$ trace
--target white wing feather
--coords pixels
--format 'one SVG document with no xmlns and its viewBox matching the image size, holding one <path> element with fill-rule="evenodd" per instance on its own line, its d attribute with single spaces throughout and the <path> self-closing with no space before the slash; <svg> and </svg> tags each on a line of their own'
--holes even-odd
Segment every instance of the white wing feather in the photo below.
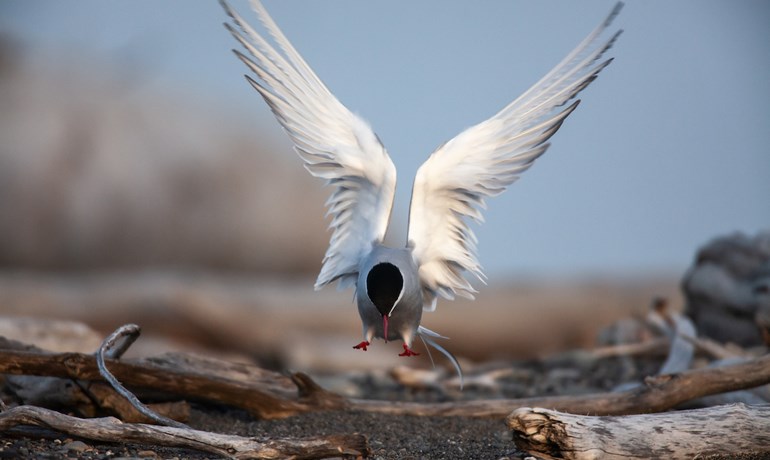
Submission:
<svg viewBox="0 0 770 460">
<path fill-rule="evenodd" d="M 457 295 L 472 298 L 475 290 L 465 275 L 470 273 L 483 282 L 485 278 L 476 254 L 476 238 L 467 220 L 484 221 L 481 212 L 485 207 L 485 199 L 500 194 L 524 172 L 550 146 L 547 142 L 577 105 L 577 100 L 566 108 L 562 107 L 585 88 L 612 59 L 596 63 L 619 36 L 620 30 L 605 41 L 599 42 L 599 38 L 623 6 L 619 2 L 606 20 L 591 33 L 561 62 L 526 92 L 491 118 L 466 130 L 437 149 L 419 169 L 414 182 L 409 218 L 408 240 L 418 264 L 426 310 L 434 310 L 437 296 L 452 299 Z"/>
<path fill-rule="evenodd" d="M 335 187 L 327 202 L 328 214 L 332 215 L 330 245 L 325 255 L 322 268 L 315 285 L 317 289 L 336 280 L 340 280 L 340 287 L 348 286 L 356 281 L 359 262 L 375 241 L 380 242 L 384 237 L 393 204 L 396 180 L 395 168 L 384 147 L 367 123 L 344 107 L 324 85 L 289 42 L 260 3 L 253 0 L 252 5 L 265 28 L 283 53 L 278 51 L 222 0 L 222 5 L 237 28 L 224 24 L 251 56 L 235 51 L 236 55 L 253 71 L 257 79 L 246 77 L 255 89 L 260 93 L 295 144 L 295 149 L 305 163 L 305 168 L 314 176 L 322 178 Z"/>
</svg>

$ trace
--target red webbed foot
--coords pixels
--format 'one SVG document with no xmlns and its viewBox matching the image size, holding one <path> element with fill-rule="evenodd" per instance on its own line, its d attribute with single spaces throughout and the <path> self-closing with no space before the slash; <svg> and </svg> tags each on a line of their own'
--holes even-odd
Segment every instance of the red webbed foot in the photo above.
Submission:
<svg viewBox="0 0 770 460">
<path fill-rule="evenodd" d="M 399 356 L 407 357 L 410 356 L 417 356 L 421 354 L 412 350 L 405 344 L 403 344 L 404 352 L 399 354 Z"/>
<path fill-rule="evenodd" d="M 356 345 L 352 347 L 355 349 L 360 349 L 364 351 L 367 351 L 367 348 L 370 344 L 371 343 L 367 341 L 363 341 Z"/>
</svg>

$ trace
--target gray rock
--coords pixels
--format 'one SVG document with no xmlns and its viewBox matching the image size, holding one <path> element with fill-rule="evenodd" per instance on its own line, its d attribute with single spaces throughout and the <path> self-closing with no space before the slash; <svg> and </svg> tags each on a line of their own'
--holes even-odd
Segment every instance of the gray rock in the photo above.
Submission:
<svg viewBox="0 0 770 460">
<path fill-rule="evenodd" d="M 716 238 L 698 250 L 694 264 L 685 274 L 682 285 L 686 300 L 686 314 L 694 321 L 699 334 L 723 342 L 733 342 L 742 346 L 754 346 L 762 343 L 762 334 L 758 321 L 770 316 L 770 231 L 764 231 L 752 237 L 739 233 Z"/>
<path fill-rule="evenodd" d="M 91 448 L 91 446 L 90 446 L 85 443 L 81 441 L 71 441 L 73 442 L 69 442 L 63 446 L 66 450 L 70 451 L 79 452 L 83 452 Z"/>
</svg>

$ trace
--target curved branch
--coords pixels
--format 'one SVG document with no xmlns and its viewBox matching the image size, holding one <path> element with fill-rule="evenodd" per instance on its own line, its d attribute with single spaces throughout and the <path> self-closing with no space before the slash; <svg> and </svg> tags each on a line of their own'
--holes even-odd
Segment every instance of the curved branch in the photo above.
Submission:
<svg viewBox="0 0 770 460">
<path fill-rule="evenodd" d="M 139 413 L 161 425 L 179 428 L 189 428 L 185 424 L 159 414 L 154 411 L 141 402 L 136 396 L 125 388 L 113 375 L 107 368 L 105 364 L 105 355 L 118 359 L 138 337 L 140 333 L 140 327 L 135 324 L 127 324 L 118 328 L 103 341 L 96 354 L 96 361 L 99 371 L 102 376 L 116 392 L 128 401 Z"/>
</svg>

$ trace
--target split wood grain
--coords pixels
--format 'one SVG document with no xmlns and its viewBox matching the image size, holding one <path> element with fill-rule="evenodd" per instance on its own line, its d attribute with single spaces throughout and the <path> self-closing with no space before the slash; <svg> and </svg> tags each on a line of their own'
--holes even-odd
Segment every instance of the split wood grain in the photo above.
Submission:
<svg viewBox="0 0 770 460">
<path fill-rule="evenodd" d="M 748 406 L 741 403 L 700 409 L 652 414 L 617 416 L 592 416 L 576 415 L 538 408 L 519 408 L 508 417 L 507 422 L 513 433 L 517 447 L 539 457 L 549 459 L 582 460 L 594 459 L 621 460 L 644 458 L 689 459 L 713 456 L 733 456 L 739 454 L 761 456 L 770 454 L 770 406 Z"/>
</svg>

